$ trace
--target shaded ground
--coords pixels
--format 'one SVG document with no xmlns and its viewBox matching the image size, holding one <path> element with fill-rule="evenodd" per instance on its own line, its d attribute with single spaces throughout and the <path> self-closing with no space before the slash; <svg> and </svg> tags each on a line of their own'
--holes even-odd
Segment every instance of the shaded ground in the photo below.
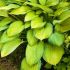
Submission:
<svg viewBox="0 0 70 70">
<path fill-rule="evenodd" d="M 13 53 L 8 56 L 4 58 L 0 58 L 0 70 L 20 70 L 20 68 L 21 62 L 25 54 L 24 52 L 26 51 L 23 49 L 27 48 L 22 46 L 22 45 L 18 47 Z"/>
<path fill-rule="evenodd" d="M 18 70 L 16 65 L 10 60 L 9 59 L 3 58 L 4 59 L 0 59 L 0 70 Z"/>
</svg>

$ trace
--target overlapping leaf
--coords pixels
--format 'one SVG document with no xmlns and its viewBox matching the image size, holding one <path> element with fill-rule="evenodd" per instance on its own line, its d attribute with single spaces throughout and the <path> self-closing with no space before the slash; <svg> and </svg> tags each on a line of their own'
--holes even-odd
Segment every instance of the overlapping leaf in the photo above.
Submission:
<svg viewBox="0 0 70 70">
<path fill-rule="evenodd" d="M 30 27 L 31 26 L 31 22 L 26 22 L 24 26 L 25 26 L 25 29 Z"/>
<path fill-rule="evenodd" d="M 5 43 L 14 39 L 19 36 L 16 36 L 8 37 L 6 30 L 2 35 L 0 41 L 1 43 Z"/>
<path fill-rule="evenodd" d="M 58 4 L 59 2 L 59 0 L 47 0 L 46 5 L 50 6 L 54 6 Z"/>
<path fill-rule="evenodd" d="M 64 35 L 60 33 L 56 32 L 52 34 L 49 38 L 49 42 L 54 45 L 61 46 L 63 44 L 64 40 Z"/>
<path fill-rule="evenodd" d="M 41 66 L 41 61 L 38 61 L 38 63 L 32 66 L 28 65 L 27 60 L 26 62 L 26 58 L 25 57 L 22 61 L 21 66 L 21 70 L 40 70 Z"/>
<path fill-rule="evenodd" d="M 14 8 L 18 8 L 19 6 L 20 5 L 12 4 L 7 5 L 9 6 L 0 7 L 0 10 L 9 10 Z"/>
<path fill-rule="evenodd" d="M 50 37 L 51 33 L 52 35 L 53 29 L 52 24 L 51 23 L 47 23 L 46 26 L 40 29 L 34 29 L 34 33 L 35 37 L 41 40 L 45 39 L 49 37 Z"/>
<path fill-rule="evenodd" d="M 39 0 L 39 2 L 41 5 L 45 5 L 46 4 L 46 0 Z"/>
<path fill-rule="evenodd" d="M 35 64 L 39 61 L 40 61 L 41 58 L 43 54 L 44 48 L 44 43 L 42 42 L 40 42 L 32 46 L 28 45 L 27 44 L 26 53 L 26 59 L 27 63 L 31 66 Z"/>
<path fill-rule="evenodd" d="M 7 56 L 11 53 L 22 43 L 21 39 L 17 38 L 15 38 L 15 39 L 4 44 L 2 49 L 1 52 L 1 57 L 3 57 Z"/>
<path fill-rule="evenodd" d="M 29 6 L 22 6 L 18 8 L 11 11 L 10 14 L 18 15 L 25 14 L 31 10 Z"/>
<path fill-rule="evenodd" d="M 0 27 L 5 26 L 12 22 L 14 20 L 12 18 L 8 17 L 6 18 L 4 18 L 4 19 L 0 21 Z"/>
<path fill-rule="evenodd" d="M 27 40 L 30 45 L 32 45 L 36 44 L 38 40 L 34 37 L 33 30 L 29 30 L 27 33 Z"/>
<path fill-rule="evenodd" d="M 45 47 L 44 55 L 43 56 L 44 60 L 50 64 L 54 65 L 58 64 L 62 57 L 64 53 L 64 51 L 63 47 L 51 46 L 53 45 L 46 44 Z M 50 55 L 50 56 L 49 57 L 49 55 Z M 53 59 L 53 60 L 52 61 L 52 59 Z"/>
<path fill-rule="evenodd" d="M 16 21 L 12 23 L 11 23 L 7 31 L 8 36 L 13 36 L 18 34 L 24 29 L 24 25 L 22 21 Z"/>
<path fill-rule="evenodd" d="M 25 20 L 23 21 L 29 21 L 37 17 L 39 15 L 36 15 L 34 11 L 31 11 L 27 13 L 25 17 Z"/>
<path fill-rule="evenodd" d="M 39 28 L 43 27 L 46 23 L 47 22 L 43 22 L 43 18 L 41 17 L 37 17 L 31 21 L 31 28 Z"/>
<path fill-rule="evenodd" d="M 70 30 L 70 18 L 67 19 L 59 24 L 56 24 L 55 26 L 55 30 L 58 31 L 62 32 L 66 32 Z"/>
</svg>

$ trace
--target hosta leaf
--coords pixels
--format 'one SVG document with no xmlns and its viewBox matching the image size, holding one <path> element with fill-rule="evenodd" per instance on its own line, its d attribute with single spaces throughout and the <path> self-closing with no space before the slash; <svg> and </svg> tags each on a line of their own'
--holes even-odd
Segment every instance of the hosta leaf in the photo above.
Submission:
<svg viewBox="0 0 70 70">
<path fill-rule="evenodd" d="M 32 3 L 37 3 L 37 0 L 28 0 Z"/>
<path fill-rule="evenodd" d="M 53 31 L 53 27 L 51 23 L 47 23 L 45 27 L 38 29 L 34 29 L 34 33 L 35 37 L 41 40 L 45 39 L 46 38 L 50 37 L 50 35 L 51 35 Z"/>
<path fill-rule="evenodd" d="M 68 6 L 69 6 L 69 2 L 65 2 L 64 1 L 60 2 L 57 6 L 57 8 L 64 8 Z"/>
<path fill-rule="evenodd" d="M 62 21 L 63 20 L 53 20 L 53 25 L 60 24 Z"/>
<path fill-rule="evenodd" d="M 0 16 L 7 17 L 8 17 L 8 11 L 4 10 L 0 10 Z"/>
<path fill-rule="evenodd" d="M 34 7 L 38 7 L 38 4 L 29 2 L 26 2 L 24 3 L 30 5 Z"/>
<path fill-rule="evenodd" d="M 2 42 L 1 44 L 0 42 L 0 52 L 2 50 L 3 46 Z"/>
<path fill-rule="evenodd" d="M 63 47 L 54 46 L 47 44 L 46 43 L 44 52 L 43 57 L 45 61 L 52 65 L 55 65 L 59 63 L 64 53 L 64 51 Z"/>
<path fill-rule="evenodd" d="M 4 26 L 12 22 L 13 21 L 12 18 L 8 17 L 6 18 L 4 18 L 4 19 L 0 21 L 0 27 Z"/>
<path fill-rule="evenodd" d="M 59 19 L 60 17 L 60 20 L 65 20 L 70 17 L 70 10 L 66 10 L 68 11 L 64 11 L 61 15 L 60 13 Z"/>
<path fill-rule="evenodd" d="M 25 2 L 27 0 L 16 0 L 14 1 L 21 2 Z"/>
<path fill-rule="evenodd" d="M 28 65 L 27 60 L 26 62 L 26 58 L 25 57 L 22 61 L 21 66 L 21 70 L 40 70 L 41 66 L 41 61 L 38 61 L 38 63 L 32 66 Z"/>
<path fill-rule="evenodd" d="M 43 5 L 39 5 L 39 9 L 40 7 L 44 12 L 48 13 L 52 13 L 54 11 L 52 9 L 48 7 Z"/>
<path fill-rule="evenodd" d="M 0 31 L 4 30 L 8 28 L 8 25 L 0 27 Z"/>
<path fill-rule="evenodd" d="M 44 48 L 44 43 L 42 42 L 40 42 L 32 46 L 28 45 L 27 44 L 26 53 L 26 59 L 27 63 L 31 66 L 35 64 L 39 61 L 40 61 L 41 58 L 43 54 Z"/>
<path fill-rule="evenodd" d="M 30 5 L 31 5 L 31 6 L 40 8 L 41 9 L 45 12 L 48 13 L 52 13 L 54 11 L 52 9 L 46 6 L 33 3 L 27 2 L 24 3 Z"/>
<path fill-rule="evenodd" d="M 25 29 L 30 27 L 31 26 L 31 22 L 26 22 L 25 25 Z"/>
<path fill-rule="evenodd" d="M 18 15 L 23 14 L 25 14 L 31 10 L 29 6 L 22 6 L 18 8 L 11 11 L 10 14 Z"/>
<path fill-rule="evenodd" d="M 0 52 L 1 50 L 3 46 L 3 45 L 0 41 Z M 2 33 L 1 31 L 0 34 L 0 38 L 1 40 Z"/>
<path fill-rule="evenodd" d="M 47 0 L 46 5 L 49 6 L 54 6 L 58 4 L 59 2 L 59 0 Z"/>
<path fill-rule="evenodd" d="M 10 4 L 7 6 L 0 7 L 0 10 L 9 10 L 14 8 L 18 8 L 20 6 L 15 4 L 14 4 Z"/>
<path fill-rule="evenodd" d="M 39 0 L 39 2 L 41 5 L 45 5 L 47 0 Z"/>
<path fill-rule="evenodd" d="M 0 0 L 0 7 L 3 6 L 5 6 L 5 4 L 4 0 Z"/>
<path fill-rule="evenodd" d="M 60 8 L 56 10 L 54 14 L 56 16 L 57 16 L 61 15 L 64 11 L 68 10 L 68 8 Z"/>
<path fill-rule="evenodd" d="M 43 27 L 46 23 L 47 22 L 43 22 L 43 18 L 41 17 L 38 17 L 34 18 L 31 22 L 31 28 L 39 28 Z"/>
<path fill-rule="evenodd" d="M 37 39 L 34 37 L 33 30 L 29 30 L 27 33 L 27 40 L 30 45 L 33 45 L 37 43 Z"/>
<path fill-rule="evenodd" d="M 63 44 L 64 40 L 64 35 L 60 33 L 56 32 L 54 33 L 50 36 L 48 40 L 51 44 L 55 45 L 60 46 Z"/>
<path fill-rule="evenodd" d="M 22 42 L 21 39 L 17 38 L 4 44 L 2 49 L 1 52 L 1 57 L 4 57 L 8 55 L 14 51 Z"/>
<path fill-rule="evenodd" d="M 21 3 L 16 0 L 4 0 L 6 4 L 7 5 L 15 3 L 19 4 Z"/>
<path fill-rule="evenodd" d="M 21 21 L 14 21 L 16 22 L 11 23 L 7 31 L 8 36 L 13 36 L 19 34 L 24 28 L 23 22 Z"/>
<path fill-rule="evenodd" d="M 40 15 L 42 12 L 42 10 L 37 10 L 36 13 L 38 15 Z"/>
<path fill-rule="evenodd" d="M 6 30 L 2 35 L 1 38 L 0 42 L 3 43 L 10 41 L 16 38 L 18 36 L 8 37 Z"/>
<path fill-rule="evenodd" d="M 34 11 L 32 11 L 28 12 L 25 16 L 24 22 L 25 21 L 29 21 L 37 17 L 39 15 L 36 15 Z"/>
<path fill-rule="evenodd" d="M 56 24 L 55 26 L 55 30 L 58 31 L 62 32 L 66 32 L 70 30 L 70 18 L 67 19 L 59 24 Z"/>
</svg>

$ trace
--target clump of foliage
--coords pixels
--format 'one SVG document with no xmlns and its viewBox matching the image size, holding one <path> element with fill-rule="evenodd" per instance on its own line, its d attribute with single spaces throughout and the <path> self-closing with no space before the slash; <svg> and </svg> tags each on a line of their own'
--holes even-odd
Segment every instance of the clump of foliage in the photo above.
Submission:
<svg viewBox="0 0 70 70">
<path fill-rule="evenodd" d="M 69 70 L 70 68 L 70 56 L 69 58 L 70 52 L 70 46 L 69 48 L 70 42 L 70 23 L 70 1 L 68 0 L 1 0 L 0 3 L 0 45 L 1 57 L 3 57 L 7 56 L 13 52 L 19 45 L 27 41 L 27 45 L 25 51 L 26 49 L 25 56 L 21 63 L 21 70 L 40 70 L 43 63 L 42 61 L 43 59 L 46 63 L 47 64 L 43 66 L 47 69 L 51 69 L 53 64 L 53 68 L 58 70 Z M 24 36 L 27 39 L 25 40 L 24 41 Z M 24 34 L 22 37 L 22 33 Z"/>
</svg>

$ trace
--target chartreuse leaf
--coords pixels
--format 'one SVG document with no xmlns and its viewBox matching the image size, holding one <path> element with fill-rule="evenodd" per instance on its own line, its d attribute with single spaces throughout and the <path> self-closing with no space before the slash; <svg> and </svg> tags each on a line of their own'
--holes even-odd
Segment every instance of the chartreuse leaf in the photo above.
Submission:
<svg viewBox="0 0 70 70">
<path fill-rule="evenodd" d="M 52 9 L 46 6 L 38 4 L 27 2 L 24 3 L 30 5 L 31 5 L 31 6 L 40 8 L 41 9 L 45 12 L 48 13 L 52 13 L 54 11 Z"/>
<path fill-rule="evenodd" d="M 26 62 L 26 58 L 25 57 L 22 61 L 21 66 L 21 70 L 40 70 L 41 66 L 41 61 L 38 61 L 38 63 L 32 66 L 28 65 L 27 60 Z"/>
<path fill-rule="evenodd" d="M 53 20 L 53 25 L 60 24 L 62 21 L 63 20 Z"/>
<path fill-rule="evenodd" d="M 37 43 L 38 40 L 34 37 L 33 30 L 28 30 L 27 35 L 27 40 L 29 44 L 29 45 L 33 45 Z"/>
<path fill-rule="evenodd" d="M 0 53 L 1 51 L 1 50 L 3 46 L 3 45 L 0 41 Z M 0 38 L 1 40 L 2 33 L 1 31 L 0 34 Z"/>
<path fill-rule="evenodd" d="M 70 17 L 70 10 L 68 10 L 64 11 L 62 14 L 61 13 L 59 17 L 61 21 L 62 19 L 63 21 Z"/>
<path fill-rule="evenodd" d="M 4 43 L 12 40 L 16 38 L 17 36 L 8 37 L 6 30 L 2 35 L 0 41 L 2 43 Z"/>
<path fill-rule="evenodd" d="M 16 0 L 14 1 L 21 2 L 25 2 L 27 0 Z"/>
<path fill-rule="evenodd" d="M 31 66 L 35 64 L 39 61 L 40 61 L 41 58 L 43 54 L 44 48 L 44 43 L 42 42 L 40 42 L 32 46 L 28 45 L 27 44 L 26 53 L 26 59 L 27 63 Z"/>
<path fill-rule="evenodd" d="M 1 51 L 1 57 L 4 57 L 8 55 L 14 51 L 22 42 L 21 39 L 17 38 L 14 39 L 14 40 L 7 42 L 3 45 L 3 47 Z"/>
<path fill-rule="evenodd" d="M 40 15 L 42 12 L 42 10 L 37 10 L 36 13 L 38 15 Z"/>
<path fill-rule="evenodd" d="M 32 9 L 28 6 L 22 6 L 18 8 L 11 11 L 10 14 L 18 15 L 23 14 L 25 14 L 31 10 Z"/>
<path fill-rule="evenodd" d="M 29 21 L 37 17 L 39 15 L 36 15 L 34 11 L 32 11 L 28 12 L 25 16 L 24 22 L 25 21 Z"/>
<path fill-rule="evenodd" d="M 59 63 L 64 53 L 64 51 L 63 47 L 54 46 L 53 44 L 53 46 L 49 44 L 47 44 L 46 43 L 45 48 L 43 56 L 43 59 L 47 62 L 52 65 L 55 65 Z"/>
<path fill-rule="evenodd" d="M 59 16 L 60 15 L 65 11 L 69 9 L 70 8 L 60 8 L 58 9 L 54 12 L 55 17 L 56 16 Z"/>
<path fill-rule="evenodd" d="M 67 19 L 59 24 L 56 24 L 55 26 L 55 30 L 58 31 L 62 32 L 66 32 L 70 30 L 70 18 Z"/>
<path fill-rule="evenodd" d="M 0 27 L 0 31 L 2 31 L 8 28 L 10 26 L 7 25 L 5 26 Z"/>
<path fill-rule="evenodd" d="M 36 38 L 42 40 L 47 38 L 51 36 L 49 35 L 51 35 L 53 31 L 53 27 L 51 23 L 47 23 L 45 27 L 38 29 L 34 29 L 34 34 Z"/>
<path fill-rule="evenodd" d="M 54 6 L 58 4 L 59 2 L 59 0 L 47 0 L 46 5 L 49 6 Z"/>
<path fill-rule="evenodd" d="M 31 22 L 26 22 L 25 25 L 25 29 L 30 27 L 31 26 Z"/>
<path fill-rule="evenodd" d="M 22 21 L 16 21 L 12 23 L 11 23 L 8 29 L 7 28 L 7 32 L 8 36 L 13 36 L 18 34 L 24 29 L 24 25 Z"/>
<path fill-rule="evenodd" d="M 68 6 L 69 6 L 69 2 L 61 1 L 63 2 L 60 2 L 57 6 L 57 8 L 64 8 Z"/>
<path fill-rule="evenodd" d="M 1 42 L 0 45 L 0 53 L 2 49 L 3 48 L 3 44 Z"/>
<path fill-rule="evenodd" d="M 38 17 L 34 18 L 31 22 L 31 28 L 39 28 L 43 27 L 46 23 L 47 22 L 43 22 L 43 18 L 41 17 Z"/>
<path fill-rule="evenodd" d="M 63 44 L 64 40 L 64 35 L 58 32 L 53 33 L 51 36 L 50 36 L 48 40 L 51 44 L 55 45 L 60 46 Z"/>
<path fill-rule="evenodd" d="M 0 7 L 3 6 L 5 6 L 5 4 L 4 0 L 0 0 Z"/>
<path fill-rule="evenodd" d="M 20 6 L 15 4 L 14 4 L 10 4 L 7 6 L 0 7 L 0 10 L 9 10 L 14 8 L 18 8 Z"/>
<path fill-rule="evenodd" d="M 39 2 L 41 5 L 45 5 L 47 0 L 39 0 Z"/>
<path fill-rule="evenodd" d="M 52 13 L 54 11 L 52 9 L 47 6 L 41 5 L 37 6 L 42 9 L 45 13 Z"/>
<path fill-rule="evenodd" d="M 28 0 L 32 3 L 37 3 L 37 0 Z"/>
<path fill-rule="evenodd" d="M 8 17 L 6 18 L 4 18 L 4 19 L 0 21 L 0 27 L 4 26 L 12 22 L 14 20 L 12 18 Z"/>
<path fill-rule="evenodd" d="M 7 17 L 8 17 L 8 11 L 4 10 L 0 10 L 0 16 Z"/>
</svg>

